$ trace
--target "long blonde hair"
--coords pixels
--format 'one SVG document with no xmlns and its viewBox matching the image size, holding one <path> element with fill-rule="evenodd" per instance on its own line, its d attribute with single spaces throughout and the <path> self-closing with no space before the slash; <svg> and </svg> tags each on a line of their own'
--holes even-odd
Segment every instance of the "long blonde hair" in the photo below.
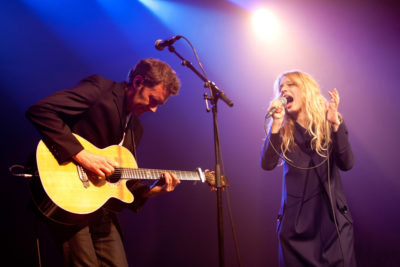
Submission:
<svg viewBox="0 0 400 267">
<path fill-rule="evenodd" d="M 327 101 L 325 97 L 321 94 L 320 89 L 317 83 L 309 74 L 296 70 L 293 71 L 285 72 L 276 79 L 274 86 L 275 95 L 278 97 L 280 94 L 280 85 L 283 78 L 286 77 L 295 84 L 296 84 L 300 91 L 303 99 L 305 115 L 305 120 L 304 125 L 308 134 L 312 137 L 311 142 L 311 148 L 317 152 L 321 157 L 326 157 L 326 152 L 331 141 L 331 127 L 326 127 L 326 105 Z M 280 132 L 280 135 L 282 139 L 281 150 L 284 156 L 286 157 L 286 152 L 290 152 L 295 145 L 294 139 L 295 123 L 288 113 L 286 113 Z"/>
</svg>

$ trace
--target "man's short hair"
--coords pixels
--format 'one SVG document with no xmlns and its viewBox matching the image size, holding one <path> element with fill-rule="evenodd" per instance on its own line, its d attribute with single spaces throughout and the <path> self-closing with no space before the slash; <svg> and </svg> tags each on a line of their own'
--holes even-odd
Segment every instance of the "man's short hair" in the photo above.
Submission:
<svg viewBox="0 0 400 267">
<path fill-rule="evenodd" d="M 129 71 L 128 76 L 128 84 L 131 85 L 134 79 L 137 75 L 141 75 L 144 80 L 144 85 L 152 87 L 162 83 L 171 95 L 177 95 L 179 91 L 181 85 L 175 71 L 166 63 L 160 60 L 153 58 L 147 58 L 139 61 L 136 66 Z"/>
</svg>

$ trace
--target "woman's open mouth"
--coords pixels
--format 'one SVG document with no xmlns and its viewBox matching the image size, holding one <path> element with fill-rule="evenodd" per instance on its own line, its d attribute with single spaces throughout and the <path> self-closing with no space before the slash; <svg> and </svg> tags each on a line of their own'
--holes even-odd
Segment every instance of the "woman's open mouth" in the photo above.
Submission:
<svg viewBox="0 0 400 267">
<path fill-rule="evenodd" d="M 291 107 L 294 100 L 292 96 L 289 95 L 285 96 L 285 97 L 287 101 L 285 108 L 289 110 Z"/>
</svg>

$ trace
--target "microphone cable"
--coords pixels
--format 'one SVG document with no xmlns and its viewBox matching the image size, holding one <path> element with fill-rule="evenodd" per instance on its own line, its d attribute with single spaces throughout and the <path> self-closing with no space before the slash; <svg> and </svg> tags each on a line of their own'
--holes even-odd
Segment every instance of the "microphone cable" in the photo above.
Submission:
<svg viewBox="0 0 400 267">
<path fill-rule="evenodd" d="M 209 79 L 204 69 L 203 65 L 202 65 L 198 56 L 197 52 L 194 47 L 191 43 L 186 37 L 181 35 L 181 38 L 185 40 L 188 43 L 192 50 L 195 56 L 196 60 L 198 63 L 198 64 L 207 80 L 209 80 Z"/>
<path fill-rule="evenodd" d="M 329 150 L 329 146 L 328 144 L 327 155 L 327 174 L 328 184 L 329 198 L 332 211 L 333 218 L 335 226 L 336 231 L 338 238 L 340 249 L 343 261 L 343 267 L 346 267 L 344 253 L 342 243 L 340 232 L 336 216 L 335 211 L 332 195 L 331 181 L 330 166 L 330 161 L 329 159 L 330 155 Z M 326 128 L 325 135 L 327 139 L 327 130 L 329 126 L 327 119 L 326 120 Z"/>
<path fill-rule="evenodd" d="M 323 165 L 328 159 L 328 155 L 326 155 L 324 160 L 318 164 L 314 166 L 310 167 L 302 167 L 298 166 L 291 162 L 293 161 L 291 160 L 284 155 L 279 152 L 278 151 L 272 143 L 269 137 L 267 126 L 268 117 L 265 117 L 264 122 L 264 130 L 266 134 L 266 138 L 268 139 L 269 143 L 275 152 L 279 157 L 279 158 L 285 162 L 289 165 L 295 168 L 303 170 L 309 170 L 317 168 Z M 327 153 L 329 152 L 328 150 Z"/>
<path fill-rule="evenodd" d="M 226 187 L 226 192 L 225 197 L 227 205 L 228 213 L 231 226 L 232 235 L 233 237 L 234 245 L 236 256 L 236 260 L 239 267 L 242 267 L 240 253 L 238 243 L 236 230 L 233 218 L 232 213 L 230 198 L 229 191 L 228 187 Z M 220 151 L 219 155 L 221 167 L 221 177 L 223 173 L 224 175 L 225 173 L 225 172 L 222 155 L 221 150 Z M 216 130 L 218 132 L 217 136 L 219 136 L 219 131 L 218 126 Z"/>
</svg>

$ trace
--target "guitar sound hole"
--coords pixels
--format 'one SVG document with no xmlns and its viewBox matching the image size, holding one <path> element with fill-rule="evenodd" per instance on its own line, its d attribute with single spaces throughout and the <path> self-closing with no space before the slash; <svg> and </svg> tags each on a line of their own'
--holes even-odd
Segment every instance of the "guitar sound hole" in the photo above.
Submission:
<svg viewBox="0 0 400 267">
<path fill-rule="evenodd" d="M 115 183 L 119 181 L 121 177 L 121 173 L 117 172 L 114 172 L 112 175 L 107 177 L 107 180 L 112 183 Z"/>
</svg>

